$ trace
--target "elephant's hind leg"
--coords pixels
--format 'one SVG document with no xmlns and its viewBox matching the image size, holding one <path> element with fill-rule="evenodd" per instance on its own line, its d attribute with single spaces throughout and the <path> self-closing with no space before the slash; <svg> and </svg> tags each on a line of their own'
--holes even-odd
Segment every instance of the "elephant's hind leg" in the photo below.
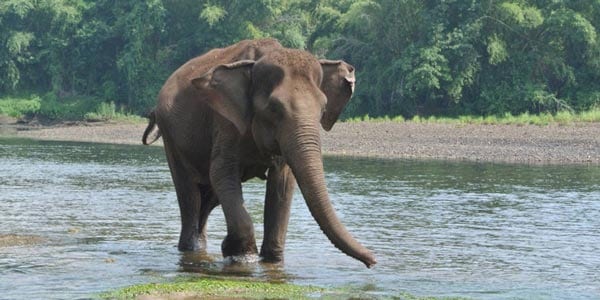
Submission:
<svg viewBox="0 0 600 300">
<path fill-rule="evenodd" d="M 207 221 L 208 217 L 214 208 L 220 204 L 210 185 L 199 185 L 202 197 L 202 201 L 200 213 L 199 226 L 199 241 L 202 248 L 206 249 L 207 237 L 206 229 Z"/>
<path fill-rule="evenodd" d="M 177 154 L 169 145 L 168 140 L 165 140 L 165 150 L 172 177 L 175 187 L 180 210 L 181 220 L 181 231 L 178 246 L 179 251 L 195 251 L 200 249 L 199 238 L 199 224 L 201 205 L 201 193 L 199 187 L 193 180 L 194 176 L 191 174 L 184 158 Z"/>
</svg>

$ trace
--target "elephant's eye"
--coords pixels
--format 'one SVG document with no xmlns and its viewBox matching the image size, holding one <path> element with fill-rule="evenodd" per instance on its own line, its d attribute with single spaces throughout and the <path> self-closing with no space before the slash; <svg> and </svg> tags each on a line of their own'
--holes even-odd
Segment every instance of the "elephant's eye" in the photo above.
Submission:
<svg viewBox="0 0 600 300">
<path fill-rule="evenodd" d="M 267 108 L 269 111 L 274 113 L 277 112 L 277 104 L 276 104 L 273 102 L 269 103 L 269 104 Z"/>
<path fill-rule="evenodd" d="M 266 108 L 266 111 L 271 114 L 278 115 L 280 115 L 282 111 L 282 104 L 276 99 L 270 99 Z"/>
</svg>

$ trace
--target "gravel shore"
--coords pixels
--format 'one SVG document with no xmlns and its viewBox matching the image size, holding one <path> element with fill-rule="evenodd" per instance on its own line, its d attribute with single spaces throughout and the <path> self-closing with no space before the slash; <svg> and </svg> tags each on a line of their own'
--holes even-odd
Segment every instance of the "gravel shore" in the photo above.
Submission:
<svg viewBox="0 0 600 300">
<path fill-rule="evenodd" d="M 331 132 L 322 132 L 324 154 L 365 157 L 455 160 L 491 162 L 575 164 L 600 164 L 600 123 L 583 123 L 564 125 L 553 124 L 544 126 L 530 125 L 504 125 L 436 124 L 405 122 L 342 122 L 335 125 Z M 78 123 L 49 126 L 21 125 L 6 120 L 0 120 L 0 135 L 8 135 L 45 140 L 79 141 L 124 144 L 141 144 L 141 136 L 147 124 Z M 160 139 L 156 144 L 160 145 Z"/>
</svg>

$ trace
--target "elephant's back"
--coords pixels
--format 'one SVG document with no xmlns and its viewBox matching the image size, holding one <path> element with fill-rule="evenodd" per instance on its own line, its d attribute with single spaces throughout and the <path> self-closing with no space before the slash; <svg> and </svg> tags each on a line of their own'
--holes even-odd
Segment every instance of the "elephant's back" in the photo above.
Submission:
<svg viewBox="0 0 600 300">
<path fill-rule="evenodd" d="M 244 40 L 225 48 L 219 48 L 213 49 L 201 55 L 191 59 L 178 68 L 167 80 L 165 84 L 166 87 L 175 86 L 182 88 L 191 85 L 191 80 L 203 75 L 218 65 L 232 63 L 241 60 L 257 60 L 272 50 L 282 48 L 281 44 L 276 39 L 268 39 L 248 40 Z"/>
</svg>

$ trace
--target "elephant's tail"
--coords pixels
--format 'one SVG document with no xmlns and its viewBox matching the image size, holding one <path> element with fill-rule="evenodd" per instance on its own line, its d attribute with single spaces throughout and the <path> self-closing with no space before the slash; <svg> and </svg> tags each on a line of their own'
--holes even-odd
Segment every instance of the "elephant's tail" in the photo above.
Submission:
<svg viewBox="0 0 600 300">
<path fill-rule="evenodd" d="M 159 128 L 152 138 L 152 140 L 148 142 L 148 135 L 153 131 L 156 126 L 156 122 L 155 111 L 151 111 L 148 115 L 149 121 L 148 125 L 145 130 L 143 134 L 142 141 L 144 145 L 148 145 L 154 143 L 157 139 L 161 137 L 161 133 Z"/>
</svg>

